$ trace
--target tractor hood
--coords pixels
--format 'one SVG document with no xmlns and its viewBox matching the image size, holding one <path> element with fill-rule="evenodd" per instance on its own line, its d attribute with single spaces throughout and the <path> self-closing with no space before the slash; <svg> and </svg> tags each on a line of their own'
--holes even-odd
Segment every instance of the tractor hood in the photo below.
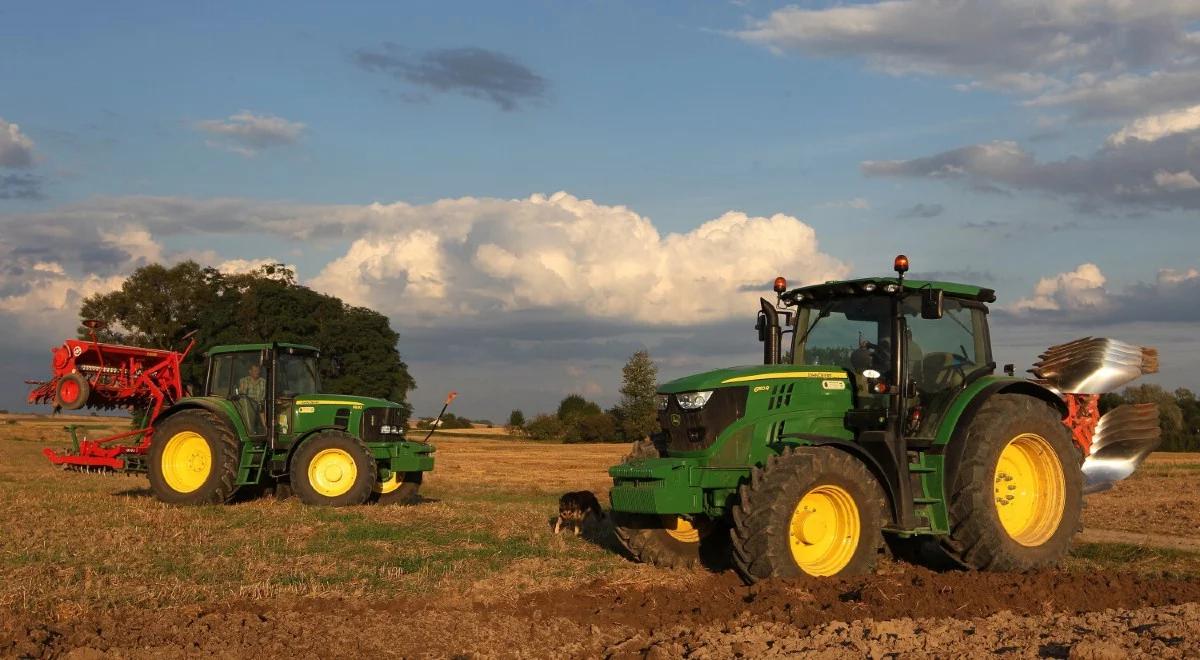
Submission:
<svg viewBox="0 0 1200 660">
<path fill-rule="evenodd" d="M 692 375 L 671 381 L 660 386 L 658 392 L 668 394 L 713 389 L 730 386 L 784 379 L 810 378 L 826 380 L 848 379 L 847 371 L 838 367 L 818 365 L 750 365 L 714 370 Z"/>
<path fill-rule="evenodd" d="M 378 408 L 399 408 L 400 404 L 377 398 L 338 394 L 306 394 L 297 396 L 295 401 L 295 405 L 339 405 L 349 407 L 353 409 Z"/>
</svg>

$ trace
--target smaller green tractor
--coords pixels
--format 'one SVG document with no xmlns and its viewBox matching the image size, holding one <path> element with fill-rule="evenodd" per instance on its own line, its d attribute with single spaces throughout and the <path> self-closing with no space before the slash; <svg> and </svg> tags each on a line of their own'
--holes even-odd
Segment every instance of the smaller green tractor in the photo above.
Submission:
<svg viewBox="0 0 1200 660">
<path fill-rule="evenodd" d="M 228 502 L 239 488 L 271 484 L 291 490 L 302 502 L 312 505 L 345 506 L 369 502 L 406 504 L 416 502 L 423 473 L 433 469 L 432 445 L 406 440 L 402 406 L 386 400 L 356 396 L 323 394 L 317 366 L 318 349 L 298 344 L 276 343 L 219 346 L 209 350 L 206 382 L 202 396 L 183 397 L 158 415 L 145 466 L 153 492 L 162 501 L 185 504 Z"/>
<path fill-rule="evenodd" d="M 96 439 L 79 439 L 78 427 L 69 427 L 73 448 L 63 453 L 47 447 L 44 452 L 51 462 L 69 469 L 147 473 L 153 493 L 162 501 L 181 504 L 216 504 L 230 501 L 239 490 L 275 488 L 276 494 L 291 491 L 308 505 L 344 506 L 370 502 L 407 504 L 417 501 L 423 473 L 434 469 L 433 446 L 405 437 L 405 411 L 401 405 L 383 399 L 322 393 L 316 348 L 287 342 L 217 346 L 207 352 L 207 374 L 201 394 L 189 395 L 181 381 L 182 362 L 196 342 L 179 351 L 100 343 L 95 336 L 104 323 L 88 320 L 84 325 L 91 331 L 92 339 L 69 339 L 52 351 L 52 378 L 36 384 L 28 399 L 32 403 L 52 403 L 56 409 L 124 409 L 145 411 L 138 429 Z"/>
<path fill-rule="evenodd" d="M 1159 441 L 1158 413 L 1153 405 L 1125 405 L 1099 416 L 1098 396 L 1158 368 L 1157 351 L 1107 339 L 1086 338 L 1048 349 L 1032 370 L 1035 378 L 1016 378 L 1010 364 L 997 374 L 988 326 L 988 304 L 995 301 L 994 291 L 980 286 L 904 279 L 909 260 L 901 255 L 895 261 L 896 276 L 829 282 L 789 290 L 783 277 L 776 280 L 777 303 L 762 299 L 757 328 L 764 351 L 763 364 L 703 372 L 660 385 L 658 397 L 660 431 L 629 460 L 608 470 L 614 481 L 610 496 L 617 536 L 637 560 L 673 568 L 704 562 L 731 563 L 747 582 L 774 577 L 850 575 L 870 571 L 886 544 L 902 556 L 989 570 L 1025 570 L 1053 564 L 1063 557 L 1080 526 L 1083 494 L 1108 488 L 1131 473 Z"/>
</svg>

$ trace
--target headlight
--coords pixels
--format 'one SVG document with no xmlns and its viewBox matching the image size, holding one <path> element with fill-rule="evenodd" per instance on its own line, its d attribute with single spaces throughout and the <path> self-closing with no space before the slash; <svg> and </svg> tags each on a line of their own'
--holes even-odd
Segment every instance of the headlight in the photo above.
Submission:
<svg viewBox="0 0 1200 660">
<path fill-rule="evenodd" d="M 658 411 L 664 411 L 668 408 L 670 396 L 666 394 L 657 394 L 655 398 Z"/>
<path fill-rule="evenodd" d="M 677 401 L 680 407 L 685 410 L 696 410 L 702 408 L 712 396 L 713 391 L 702 391 L 676 394 Z"/>
</svg>

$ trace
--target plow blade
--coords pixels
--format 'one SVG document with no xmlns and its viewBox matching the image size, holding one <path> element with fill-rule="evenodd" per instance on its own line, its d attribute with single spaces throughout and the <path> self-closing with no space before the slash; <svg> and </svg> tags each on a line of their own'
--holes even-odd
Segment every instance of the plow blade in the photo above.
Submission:
<svg viewBox="0 0 1200 660">
<path fill-rule="evenodd" d="M 1091 453 L 1085 460 L 1082 468 L 1085 494 L 1108 490 L 1117 482 L 1130 476 L 1150 452 L 1157 448 L 1161 440 L 1158 409 L 1156 404 L 1127 404 L 1118 407 L 1101 417 L 1092 440 Z"/>
<path fill-rule="evenodd" d="M 1051 347 L 1041 354 L 1038 361 L 1029 371 L 1035 375 L 1039 382 L 1060 392 L 1083 394 L 1101 394 L 1113 391 L 1146 374 L 1156 373 L 1160 367 L 1157 349 L 1142 347 L 1112 339 L 1090 337 Z"/>
</svg>

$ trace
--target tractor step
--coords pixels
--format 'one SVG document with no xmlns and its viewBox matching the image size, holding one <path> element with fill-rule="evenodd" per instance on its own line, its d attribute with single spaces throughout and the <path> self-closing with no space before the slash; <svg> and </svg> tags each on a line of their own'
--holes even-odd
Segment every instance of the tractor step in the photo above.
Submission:
<svg viewBox="0 0 1200 660">
<path fill-rule="evenodd" d="M 266 445 L 247 442 L 243 444 L 238 472 L 237 485 L 250 485 L 259 483 L 268 453 Z"/>
</svg>

